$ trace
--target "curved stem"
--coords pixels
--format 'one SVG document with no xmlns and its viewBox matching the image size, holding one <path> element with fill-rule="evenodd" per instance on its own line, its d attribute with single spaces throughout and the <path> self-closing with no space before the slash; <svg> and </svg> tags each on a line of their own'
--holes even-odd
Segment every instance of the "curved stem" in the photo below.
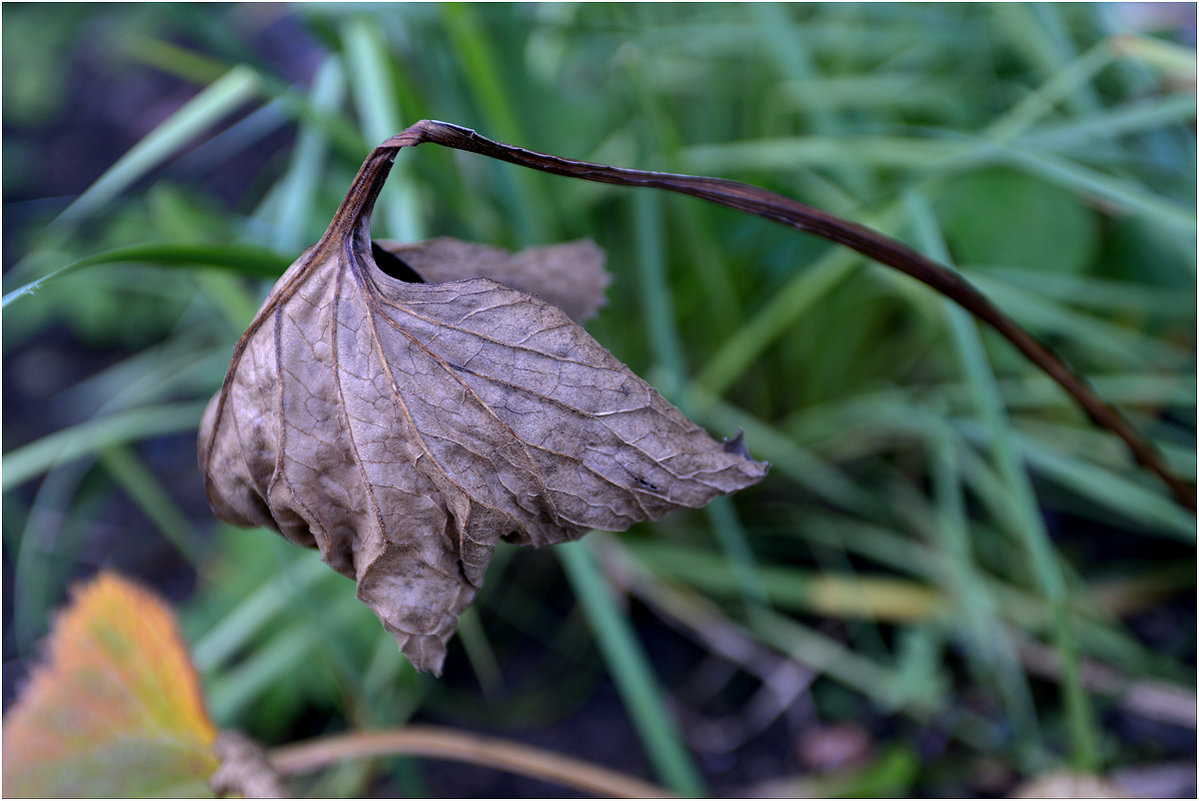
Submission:
<svg viewBox="0 0 1199 801">
<path fill-rule="evenodd" d="M 876 261 L 900 271 L 937 290 L 998 331 L 1026 357 L 1063 387 L 1097 425 L 1107 428 L 1124 441 L 1135 460 L 1159 476 L 1181 505 L 1194 512 L 1196 508 L 1195 488 L 1172 473 L 1158 449 L 1132 426 L 1119 410 L 1103 401 L 1083 378 L 1050 349 L 994 305 L 981 292 L 954 271 L 926 257 L 906 245 L 867 228 L 761 188 L 725 179 L 636 170 L 567 159 L 488 140 L 470 129 L 448 123 L 423 120 L 384 142 L 375 152 L 385 151 L 393 157 L 397 149 L 426 142 L 476 153 L 545 172 L 597 182 L 631 186 L 647 186 L 676 192 L 763 217 L 848 247 Z"/>
<path fill-rule="evenodd" d="M 484 766 L 558 784 L 602 797 L 640 798 L 645 797 L 664 798 L 672 795 L 663 788 L 591 763 L 505 740 L 433 726 L 408 726 L 401 729 L 355 733 L 321 738 L 276 749 L 268 754 L 268 760 L 277 772 L 286 776 L 315 770 L 343 760 L 382 756 L 409 755 L 445 759 Z"/>
<path fill-rule="evenodd" d="M 360 250 L 370 251 L 370 237 L 369 226 L 375 203 L 391 170 L 400 146 L 388 146 L 393 139 L 372 150 L 358 171 L 348 191 L 316 249 L 343 236 L 353 239 Z"/>
</svg>

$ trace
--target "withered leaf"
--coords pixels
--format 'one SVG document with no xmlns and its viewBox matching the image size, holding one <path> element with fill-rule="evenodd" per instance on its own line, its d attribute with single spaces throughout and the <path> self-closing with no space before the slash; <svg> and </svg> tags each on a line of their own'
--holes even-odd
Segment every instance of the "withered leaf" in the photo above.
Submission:
<svg viewBox="0 0 1199 801">
<path fill-rule="evenodd" d="M 210 502 L 218 517 L 235 524 L 269 526 L 296 543 L 318 548 L 328 565 L 357 581 L 357 596 L 375 612 L 416 668 L 438 672 L 459 615 L 473 600 L 498 540 L 540 546 L 577 538 L 592 528 L 619 530 L 682 506 L 696 507 L 762 479 L 768 466 L 750 459 L 738 439 L 721 446 L 609 353 L 561 310 L 542 299 L 483 276 L 435 283 L 407 283 L 381 272 L 371 255 L 370 211 L 397 149 L 384 146 L 368 158 L 324 237 L 287 270 L 236 347 L 223 387 L 209 404 L 199 431 L 199 453 Z M 436 243 L 399 250 L 432 277 L 470 275 L 478 266 L 466 263 L 446 268 L 431 253 L 475 259 L 481 246 Z"/>
<path fill-rule="evenodd" d="M 605 254 L 594 242 L 585 239 L 554 245 L 528 248 L 514 254 L 501 248 L 444 237 L 437 237 L 418 243 L 406 244 L 388 240 L 376 240 L 375 244 L 402 261 L 425 282 L 438 283 L 480 277 L 488 277 L 508 287 L 527 292 L 563 310 L 575 321 L 581 322 L 593 316 L 605 302 L 604 291 L 611 278 L 604 268 Z"/>
</svg>

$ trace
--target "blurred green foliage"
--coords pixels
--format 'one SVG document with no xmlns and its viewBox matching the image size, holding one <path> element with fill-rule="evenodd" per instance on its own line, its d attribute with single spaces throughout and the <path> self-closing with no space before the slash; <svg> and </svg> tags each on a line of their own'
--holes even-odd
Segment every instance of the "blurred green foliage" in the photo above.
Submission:
<svg viewBox="0 0 1199 801">
<path fill-rule="evenodd" d="M 775 464 L 768 481 L 734 498 L 586 545 L 561 567 L 551 554 L 502 549 L 451 650 L 445 681 L 414 674 L 346 581 L 271 533 L 226 530 L 208 518 L 188 442 L 204 401 L 220 385 L 230 350 L 277 271 L 320 235 L 369 147 L 421 117 L 449 120 L 511 144 L 592 161 L 735 178 L 770 188 L 891 234 L 956 267 L 1090 378 L 1195 481 L 1195 51 L 1175 23 L 1157 25 L 1138 5 L 849 4 L 238 5 L 3 7 L 6 223 L 5 405 L 4 566 L 13 591 L 5 655 L 27 657 L 69 582 L 95 560 L 121 564 L 159 533 L 196 573 L 182 613 L 214 719 L 274 743 L 335 730 L 399 725 L 415 715 L 506 732 L 558 727 L 561 749 L 615 764 L 638 738 L 655 777 L 681 791 L 743 792 L 757 776 L 700 745 L 690 721 L 744 709 L 753 672 L 694 635 L 671 651 L 641 637 L 655 612 L 673 626 L 690 618 L 815 675 L 807 706 L 796 699 L 733 755 L 764 754 L 780 775 L 800 772 L 787 742 L 820 720 L 859 719 L 879 742 L 873 763 L 833 785 L 849 793 L 997 793 L 1062 761 L 1093 770 L 1193 751 L 1194 719 L 1129 736 L 1144 710 L 1085 678 L 1083 663 L 1106 664 L 1130 687 L 1154 680 L 1194 706 L 1194 571 L 1179 577 L 1176 564 L 1194 562 L 1195 521 L 1015 352 L 926 289 L 834 245 L 697 201 L 569 181 L 430 147 L 402 153 L 375 215 L 375 235 L 416 239 L 441 234 L 512 247 L 590 236 L 609 252 L 610 304 L 589 327 L 598 339 L 719 437 L 743 428 L 753 455 Z M 65 104 L 83 69 L 97 91 L 145 75 L 194 98 L 130 137 L 105 173 L 38 191 L 54 155 L 38 150 L 36 125 L 87 137 Z M 415 762 L 389 760 L 334 769 L 300 789 L 314 795 L 428 790 Z M 628 714 L 622 728 L 573 742 L 579 711 L 611 676 Z M 162 246 L 163 258 L 81 266 L 9 299 L 14 290 L 65 266 L 129 245 Z M 1140 622 L 1161 608 L 1180 614 L 1162 636 Z M 1058 665 L 1047 670 L 1028 655 L 1041 643 Z M 995 787 L 979 778 L 996 759 L 1006 767 Z M 657 726 L 666 706 L 691 712 Z M 648 583 L 621 583 L 622 564 Z M 213 181 L 233 175 L 236 198 Z M 619 600 L 636 585 L 641 605 Z"/>
</svg>

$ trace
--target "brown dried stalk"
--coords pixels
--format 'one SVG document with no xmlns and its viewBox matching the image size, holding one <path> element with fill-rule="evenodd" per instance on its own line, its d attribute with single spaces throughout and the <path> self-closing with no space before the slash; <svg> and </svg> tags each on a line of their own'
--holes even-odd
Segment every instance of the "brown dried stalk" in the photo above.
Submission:
<svg viewBox="0 0 1199 801">
<path fill-rule="evenodd" d="M 1108 429 L 1124 441 L 1135 460 L 1159 476 L 1181 505 L 1194 512 L 1196 508 L 1195 488 L 1172 473 L 1158 449 L 1138 432 L 1119 410 L 1101 400 L 1088 383 L 1047 346 L 1035 338 L 957 273 L 933 261 L 901 243 L 869 229 L 775 193 L 738 182 L 714 178 L 627 169 L 557 157 L 489 140 L 470 129 L 448 123 L 424 119 L 383 143 L 382 148 L 399 148 L 427 143 L 468 151 L 549 173 L 603 183 L 659 188 L 692 196 L 769 219 L 846 246 L 918 280 L 937 290 L 998 331 L 1030 360 L 1066 390 L 1096 424 Z"/>
<path fill-rule="evenodd" d="M 633 777 L 591 763 L 505 740 L 433 726 L 408 726 L 401 729 L 357 733 L 320 738 L 312 741 L 281 747 L 270 753 L 269 760 L 274 769 L 285 776 L 308 772 L 345 760 L 379 756 L 406 755 L 445 759 L 479 765 L 562 785 L 601 797 L 638 798 L 665 798 L 674 796 L 665 789 Z"/>
</svg>

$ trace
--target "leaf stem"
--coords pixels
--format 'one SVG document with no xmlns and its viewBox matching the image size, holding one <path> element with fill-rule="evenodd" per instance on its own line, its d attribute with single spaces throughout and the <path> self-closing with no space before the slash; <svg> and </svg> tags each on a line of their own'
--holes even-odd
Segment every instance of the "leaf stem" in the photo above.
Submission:
<svg viewBox="0 0 1199 801">
<path fill-rule="evenodd" d="M 926 257 L 906 245 L 867 228 L 761 188 L 725 179 L 628 169 L 568 159 L 495 142 L 465 127 L 424 119 L 380 144 L 358 176 L 361 180 L 376 157 L 387 159 L 388 167 L 399 148 L 429 143 L 479 154 L 552 174 L 609 184 L 652 187 L 685 194 L 768 219 L 845 246 L 929 285 L 996 330 L 1068 392 L 1096 424 L 1108 429 L 1124 441 L 1135 460 L 1159 476 L 1186 509 L 1196 511 L 1195 488 L 1172 473 L 1157 448 L 1131 425 L 1120 411 L 1104 402 L 1082 377 L 1049 348 L 989 301 L 981 292 L 954 271 Z"/>
<path fill-rule="evenodd" d="M 672 797 L 665 789 L 633 777 L 584 761 L 509 741 L 441 727 L 413 725 L 398 729 L 364 732 L 324 737 L 275 749 L 269 755 L 270 764 L 284 776 L 312 771 L 343 760 L 383 756 L 408 755 L 445 759 L 479 765 L 558 784 L 602 797 L 640 798 L 645 797 Z"/>
</svg>

